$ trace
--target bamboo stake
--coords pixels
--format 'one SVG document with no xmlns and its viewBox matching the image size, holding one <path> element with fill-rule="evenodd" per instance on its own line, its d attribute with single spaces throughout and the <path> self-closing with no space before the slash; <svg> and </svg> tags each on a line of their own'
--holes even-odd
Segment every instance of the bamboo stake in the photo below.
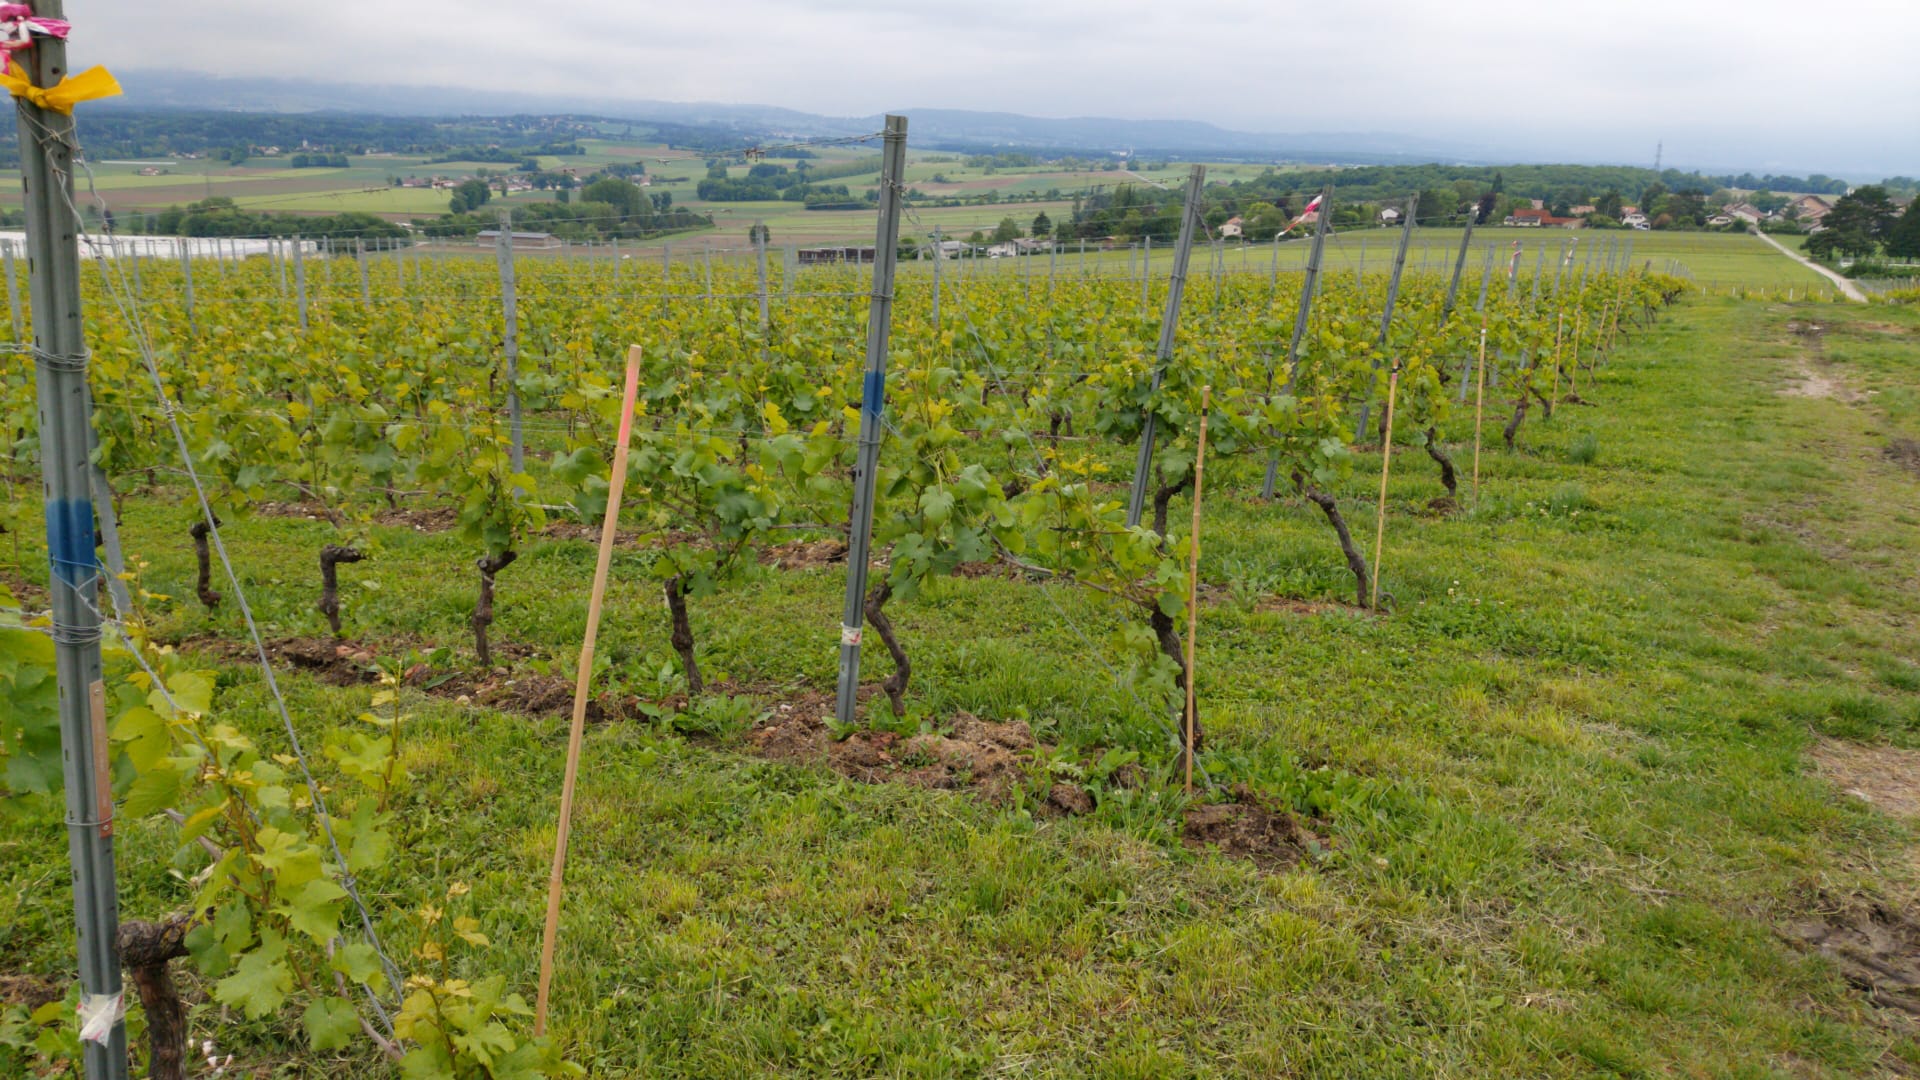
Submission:
<svg viewBox="0 0 1920 1080">
<path fill-rule="evenodd" d="M 1400 365 L 1396 362 L 1390 373 L 1389 394 L 1384 420 L 1385 428 L 1383 438 L 1383 458 L 1380 491 L 1377 512 L 1376 544 L 1372 569 L 1369 607 L 1377 611 L 1379 604 L 1379 585 L 1380 567 L 1384 538 L 1386 500 L 1390 467 L 1392 426 Z"/>
<path fill-rule="evenodd" d="M 1578 398 L 1577 383 L 1581 339 L 1584 327 L 1584 308 L 1576 313 L 1576 330 L 1573 339 L 1573 353 L 1568 371 L 1570 383 L 1570 397 Z"/>
<path fill-rule="evenodd" d="M 1473 507 L 1477 512 L 1480 472 L 1480 460 L 1484 395 L 1486 380 L 1485 372 L 1486 358 L 1487 327 L 1484 321 L 1480 334 L 1475 405 L 1475 428 L 1472 485 Z"/>
<path fill-rule="evenodd" d="M 1198 567 L 1200 547 L 1202 482 L 1210 399 L 1210 384 L 1202 389 L 1202 408 L 1195 465 L 1192 531 L 1190 538 L 1189 581 L 1189 630 L 1185 647 L 1186 687 L 1184 744 L 1185 754 L 1185 791 L 1190 796 L 1193 789 L 1196 691 L 1195 686 L 1195 656 L 1198 612 L 1197 599 Z"/>
<path fill-rule="evenodd" d="M 1554 367 L 1552 387 L 1548 398 L 1549 404 L 1558 398 L 1558 385 L 1563 363 L 1562 352 L 1563 344 L 1564 310 L 1556 318 L 1556 334 L 1554 348 Z"/>
<path fill-rule="evenodd" d="M 584 735 L 585 720 L 594 651 L 606 588 L 626 473 L 626 465 L 636 403 L 641 347 L 632 345 L 627 356 L 622 411 L 584 637 L 577 674 L 554 856 L 549 880 L 534 1024 L 535 1037 L 545 1034 L 563 888 L 563 875 L 570 833 L 570 822 Z"/>
</svg>

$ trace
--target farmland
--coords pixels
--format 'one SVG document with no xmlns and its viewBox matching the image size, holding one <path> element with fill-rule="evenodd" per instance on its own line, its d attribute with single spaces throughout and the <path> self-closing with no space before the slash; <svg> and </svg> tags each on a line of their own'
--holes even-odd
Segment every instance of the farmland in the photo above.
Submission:
<svg viewBox="0 0 1920 1080">
<path fill-rule="evenodd" d="M 94 193 L 119 216 L 181 206 L 213 196 L 227 196 L 244 209 L 307 214 L 371 213 L 394 220 L 430 219 L 447 211 L 448 191 L 390 186 L 392 177 L 457 177 L 508 168 L 497 163 L 432 161 L 427 155 L 380 154 L 352 157 L 347 168 L 289 168 L 287 156 L 254 158 L 237 167 L 210 158 L 107 161 L 92 166 Z M 1025 229 L 1039 212 L 1060 223 L 1070 218 L 1075 196 L 1124 184 L 1176 186 L 1190 162 L 1157 162 L 1135 169 L 1066 167 L 1059 163 L 990 166 L 950 152 L 912 151 L 906 174 L 907 185 L 929 199 L 997 194 L 999 202 L 916 207 L 906 234 L 925 242 L 937 231 L 949 239 L 990 232 L 1007 216 Z M 809 210 L 794 201 L 702 201 L 694 189 L 706 172 L 706 160 L 696 153 L 636 141 L 585 138 L 579 156 L 538 156 L 542 170 L 572 169 L 583 175 L 608 166 L 642 164 L 655 180 L 651 192 L 671 194 L 675 206 L 714 216 L 713 230 L 656 241 L 622 242 L 626 252 L 657 255 L 666 242 L 680 249 L 743 253 L 750 225 L 766 225 L 776 246 L 872 243 L 872 210 Z M 1698 285 L 1713 290 L 1801 291 L 1828 287 L 1818 276 L 1773 254 L 1752 237 L 1701 232 L 1634 233 L 1635 250 L 1645 258 L 1681 261 Z M 1606 244 L 1622 234 L 1495 227 L 1477 229 L 1481 241 L 1557 247 L 1576 237 L 1584 244 Z M 1390 229 L 1343 230 L 1330 247 L 1333 265 L 1357 269 L 1364 249 L 1384 261 L 1394 239 Z M 872 160 L 874 171 L 834 179 L 857 193 L 878 183 L 878 164 L 871 145 L 820 148 L 807 164 L 827 169 Z M 1445 259 L 1457 245 L 1458 226 L 1422 224 L 1419 259 Z M 1258 243 L 1227 245 L 1222 255 L 1247 270 L 1266 266 L 1274 254 Z M 1265 165 L 1209 162 L 1208 182 L 1218 184 L 1257 177 Z M 552 200 L 553 192 L 537 190 L 497 197 L 489 206 L 525 206 Z M 1280 267 L 1303 266 L 1306 245 L 1298 240 L 1281 246 Z M 723 155 L 729 177 L 740 179 L 752 168 L 743 157 Z M 0 207 L 19 205 L 19 184 L 0 184 Z M 1070 265 L 1078 250 L 1069 242 L 1060 262 Z M 1338 196 L 1340 169 L 1326 173 Z M 139 176 L 149 167 L 165 167 L 166 175 Z M 1104 263 L 1127 258 L 1108 252 Z"/>
<path fill-rule="evenodd" d="M 394 849 L 356 869 L 390 954 L 437 993 L 494 976 L 530 993 L 569 698 L 626 345 L 641 346 L 645 393 L 610 591 L 555 993 L 555 1049 L 599 1075 L 1870 1075 L 1920 1065 L 1908 991 L 1822 954 L 1878 918 L 1911 932 L 1913 827 L 1851 761 L 1905 762 L 1920 728 L 1913 572 L 1920 512 L 1915 311 L 1701 297 L 1661 263 L 1766 289 L 1812 281 L 1747 237 L 1635 235 L 1634 274 L 1534 272 L 1533 253 L 1489 296 L 1485 449 L 1473 458 L 1477 264 L 1450 319 L 1444 269 L 1459 234 L 1428 230 L 1381 344 L 1387 233 L 1341 236 L 1296 364 L 1287 359 L 1305 244 L 1197 255 L 1165 382 L 1147 389 L 1166 280 L 1134 281 L 1126 253 L 948 263 L 936 318 L 931 265 L 907 264 L 896 301 L 875 575 L 910 681 L 870 638 L 861 723 L 843 730 L 828 719 L 869 280 L 857 268 L 773 269 L 765 293 L 746 260 L 526 258 L 520 271 L 519 374 L 527 469 L 511 466 L 496 272 L 486 260 L 370 259 L 366 301 L 352 259 L 310 261 L 308 325 L 272 262 L 197 268 L 192 310 L 175 265 L 145 266 L 136 309 L 293 718 L 350 839 Z M 200 513 L 129 323 L 90 276 L 99 460 L 117 490 L 137 631 L 194 707 L 147 727 L 144 693 L 114 698 L 125 769 L 178 777 L 188 817 L 215 805 L 223 844 L 248 845 L 245 807 L 315 848 L 280 726 L 234 594 L 189 534 Z M 319 972 L 333 932 L 197 874 L 208 858 L 170 819 L 122 810 L 122 911 L 148 919 L 211 897 L 222 928 L 180 967 L 198 1038 L 289 1075 L 380 1074 L 374 1045 L 314 1038 L 290 975 L 285 1009 L 241 1007 L 231 979 L 272 941 Z M 28 976 L 60 972 L 74 946 L 58 807 L 23 800 L 6 840 L 3 963 Z M 47 583 L 29 441 L 12 445 L 4 582 L 34 612 Z M 1185 667 L 1159 630 L 1184 633 L 1188 584 L 1197 584 L 1201 789 L 1186 795 L 1165 721 Z M 1160 424 L 1151 533 L 1127 529 L 1121 511 L 1144 413 Z M 1185 580 L 1201 387 L 1212 405 L 1198 582 Z M 1366 539 L 1384 525 L 1377 606 L 1328 526 L 1330 504 Z M 33 369 L 10 362 L 0 406 L 25 431 Z M 331 612 L 316 611 L 326 548 L 347 548 Z M 1390 386 L 1397 397 L 1382 520 L 1379 429 Z M 19 1011 L 0 1030 L 3 1063 L 33 1030 Z M 1446 490 L 1426 446 L 1453 454 L 1458 490 Z M 206 780 L 193 737 L 219 745 Z M 17 659 L 0 684 L 29 699 Z M 1527 229 L 1528 248 L 1573 237 Z"/>
</svg>

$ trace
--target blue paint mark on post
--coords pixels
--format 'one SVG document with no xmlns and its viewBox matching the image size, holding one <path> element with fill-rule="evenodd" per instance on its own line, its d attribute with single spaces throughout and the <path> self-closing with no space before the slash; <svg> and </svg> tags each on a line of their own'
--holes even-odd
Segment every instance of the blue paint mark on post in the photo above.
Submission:
<svg viewBox="0 0 1920 1080">
<path fill-rule="evenodd" d="M 877 420 L 884 408 L 885 385 L 885 374 L 879 371 L 868 371 L 865 376 L 863 398 L 863 411 Z"/>
<path fill-rule="evenodd" d="M 52 574 L 74 587 L 96 575 L 97 563 L 94 542 L 93 506 L 88 499 L 67 499 L 50 502 L 45 510 L 49 557 Z"/>
</svg>

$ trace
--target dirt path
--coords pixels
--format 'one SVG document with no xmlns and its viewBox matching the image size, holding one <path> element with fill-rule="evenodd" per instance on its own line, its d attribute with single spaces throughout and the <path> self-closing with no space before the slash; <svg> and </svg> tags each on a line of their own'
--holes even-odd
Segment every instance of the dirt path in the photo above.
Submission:
<svg viewBox="0 0 1920 1080">
<path fill-rule="evenodd" d="M 1764 232 L 1754 231 L 1755 235 L 1779 251 L 1832 281 L 1850 301 L 1866 303 L 1868 299 L 1863 292 L 1847 278 L 1789 249 Z"/>
</svg>

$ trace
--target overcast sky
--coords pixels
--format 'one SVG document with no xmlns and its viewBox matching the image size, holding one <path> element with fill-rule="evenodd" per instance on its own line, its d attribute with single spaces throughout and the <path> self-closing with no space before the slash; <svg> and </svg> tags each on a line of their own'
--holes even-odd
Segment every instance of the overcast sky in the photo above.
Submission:
<svg viewBox="0 0 1920 1080">
<path fill-rule="evenodd" d="M 862 115 L 912 106 L 1013 111 L 1030 115 L 1197 119 L 1255 132 L 1393 132 L 1474 144 L 1536 159 L 1599 159 L 1651 165 L 1656 141 L 1665 140 L 1667 165 L 1808 170 L 1871 175 L 1920 172 L 1920 2 L 1861 0 L 1827 4 L 1768 0 L 1618 0 L 1610 5 L 1419 0 L 1307 4 L 1252 0 L 939 0 L 709 0 L 705 2 L 430 0 L 344 7 L 270 0 L 200 0 L 182 5 L 136 0 L 74 0 L 75 62 L 222 74 L 508 89 L 642 99 L 770 104 L 833 115 Z"/>
</svg>

